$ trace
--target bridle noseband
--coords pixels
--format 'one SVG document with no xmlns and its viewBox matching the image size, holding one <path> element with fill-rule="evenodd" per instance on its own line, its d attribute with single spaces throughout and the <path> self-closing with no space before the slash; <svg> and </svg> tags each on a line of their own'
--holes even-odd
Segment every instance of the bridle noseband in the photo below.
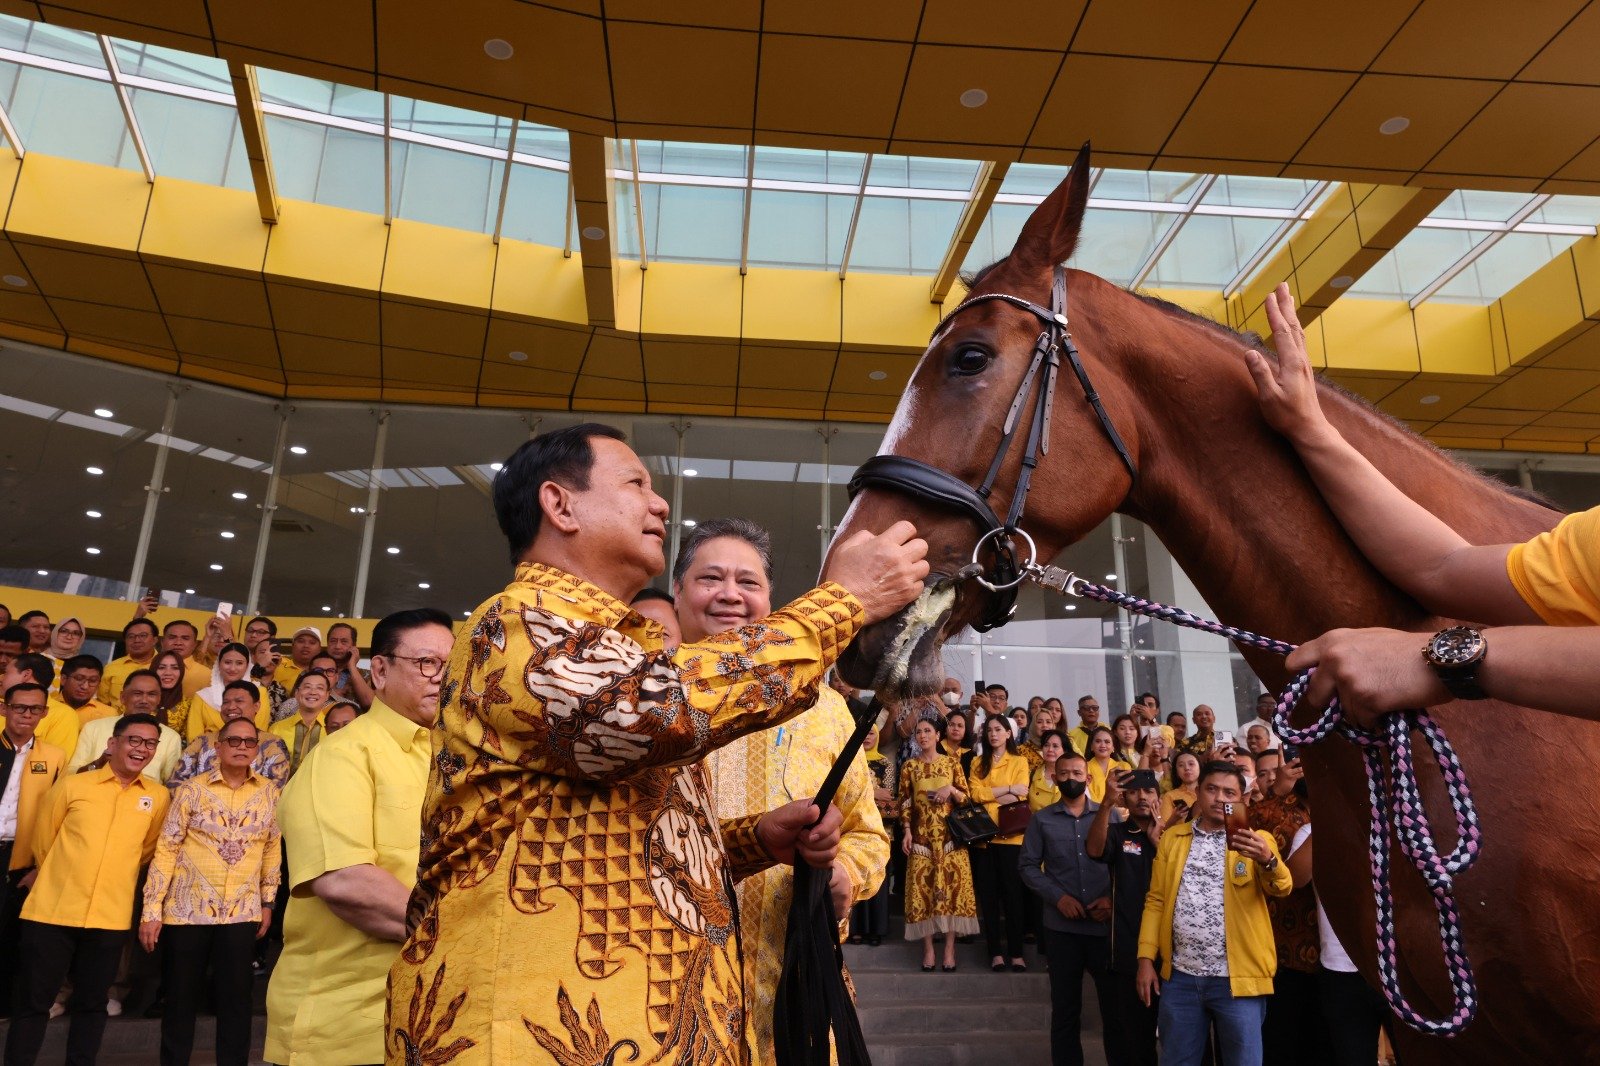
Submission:
<svg viewBox="0 0 1600 1066">
<path fill-rule="evenodd" d="M 1063 354 L 1072 369 L 1097 420 L 1133 480 L 1137 482 L 1137 467 L 1090 381 L 1068 329 L 1065 268 L 1059 266 L 1054 270 L 1050 309 L 1020 297 L 1003 293 L 980 294 L 960 303 L 934 329 L 935 338 L 957 313 L 984 302 L 1001 301 L 1033 314 L 1044 326 L 1034 346 L 1031 361 L 1006 415 L 997 452 L 977 490 L 941 468 L 904 456 L 885 454 L 872 457 L 858 468 L 847 487 L 851 498 L 867 486 L 900 492 L 973 519 L 983 531 L 973 550 L 974 565 L 961 572 L 974 577 L 994 594 L 982 618 L 973 627 L 984 632 L 1005 624 L 1015 611 L 1016 590 L 1025 577 L 1027 566 L 1033 563 L 1033 541 L 1019 526 L 1034 471 L 1048 450 L 1056 380 Z M 1006 519 L 1002 522 L 988 502 L 1020 422 L 1021 413 L 1043 371 L 1034 405 L 1017 480 Z M 1019 566 L 1012 537 L 1019 534 L 1028 544 L 1029 560 Z M 977 566 L 978 554 L 992 540 L 994 561 L 986 572 Z"/>
</svg>

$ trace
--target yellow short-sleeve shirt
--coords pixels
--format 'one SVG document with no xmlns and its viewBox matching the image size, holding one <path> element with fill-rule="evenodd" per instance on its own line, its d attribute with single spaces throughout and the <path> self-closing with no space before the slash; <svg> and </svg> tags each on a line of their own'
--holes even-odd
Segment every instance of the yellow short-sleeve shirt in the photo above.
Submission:
<svg viewBox="0 0 1600 1066">
<path fill-rule="evenodd" d="M 1568 515 L 1553 529 L 1511 549 L 1507 559 L 1508 575 L 1518 593 L 1543 620 L 1552 625 L 1581 626 L 1600 624 L 1600 506 L 1586 511 Z"/>
<path fill-rule="evenodd" d="M 421 831 L 421 815 L 431 754 L 430 732 L 380 702 L 345 728 L 325 738 L 309 753 L 284 791 L 277 810 L 292 884 L 285 925 L 285 947 L 269 984 L 265 1060 L 290 1066 L 344 1066 L 385 1061 L 384 1021 L 387 975 L 400 950 L 401 943 L 377 939 L 341 920 L 307 885 L 322 874 L 368 863 L 388 872 L 409 889 L 415 884 Z"/>
</svg>

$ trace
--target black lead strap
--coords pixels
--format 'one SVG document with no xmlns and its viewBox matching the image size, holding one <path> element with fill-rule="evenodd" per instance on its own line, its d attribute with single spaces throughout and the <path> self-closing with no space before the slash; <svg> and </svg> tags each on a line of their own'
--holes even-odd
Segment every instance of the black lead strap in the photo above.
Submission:
<svg viewBox="0 0 1600 1066">
<path fill-rule="evenodd" d="M 840 916 L 835 914 L 829 886 L 830 872 L 799 861 L 794 866 L 793 892 L 785 937 L 783 966 L 774 1001 L 774 1053 L 777 1066 L 849 1066 L 870 1066 L 870 1059 L 853 1001 L 843 978 L 844 959 L 837 932 Z M 881 709 L 875 697 L 855 720 L 855 729 L 813 799 L 819 810 L 826 811 Z"/>
</svg>

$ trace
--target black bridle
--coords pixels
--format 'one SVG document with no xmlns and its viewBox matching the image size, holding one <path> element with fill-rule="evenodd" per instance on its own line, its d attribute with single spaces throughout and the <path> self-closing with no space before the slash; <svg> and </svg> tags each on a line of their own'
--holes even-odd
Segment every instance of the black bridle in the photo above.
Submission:
<svg viewBox="0 0 1600 1066">
<path fill-rule="evenodd" d="M 986 542 L 993 539 L 993 561 L 988 570 L 974 576 L 995 595 L 974 628 L 984 632 L 1005 624 L 1015 611 L 1016 590 L 1026 576 L 1025 566 L 1018 566 L 1012 534 L 1020 534 L 1032 547 L 1032 541 L 1020 525 L 1033 473 L 1048 450 L 1056 379 L 1063 354 L 1072 369 L 1095 416 L 1132 479 L 1137 482 L 1137 467 L 1088 377 L 1068 329 L 1066 279 L 1063 266 L 1054 270 L 1050 309 L 1017 296 L 997 292 L 973 296 L 953 309 L 935 328 L 935 338 L 955 314 L 981 303 L 998 300 L 1033 314 L 1044 326 L 1035 344 L 1029 366 L 1019 386 L 1003 424 L 999 446 L 977 490 L 946 471 L 916 459 L 892 454 L 877 455 L 858 467 L 848 486 L 851 499 L 866 486 L 897 491 L 972 518 L 983 531 L 974 551 L 974 560 Z M 988 502 L 1020 422 L 1020 416 L 1042 370 L 1042 380 L 1035 400 L 1017 482 L 1003 523 Z"/>
</svg>

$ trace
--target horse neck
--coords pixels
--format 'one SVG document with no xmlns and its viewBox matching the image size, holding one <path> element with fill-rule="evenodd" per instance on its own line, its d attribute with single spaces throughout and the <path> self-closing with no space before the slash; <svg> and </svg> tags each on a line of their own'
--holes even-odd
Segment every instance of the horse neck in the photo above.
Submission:
<svg viewBox="0 0 1600 1066">
<path fill-rule="evenodd" d="M 1142 353 L 1143 365 L 1160 387 L 1141 389 L 1149 404 L 1140 421 L 1141 479 L 1121 510 L 1149 525 L 1224 622 L 1298 643 L 1333 628 L 1377 625 L 1416 629 L 1428 613 L 1373 569 L 1340 526 L 1291 448 L 1262 421 L 1244 363 L 1242 346 L 1200 325 L 1167 324 L 1183 335 L 1182 345 Z M 1554 512 L 1510 494 L 1460 466 L 1410 432 L 1341 391 L 1321 389 L 1322 408 L 1347 440 L 1405 493 L 1477 545 L 1524 540 L 1555 522 Z"/>
</svg>

